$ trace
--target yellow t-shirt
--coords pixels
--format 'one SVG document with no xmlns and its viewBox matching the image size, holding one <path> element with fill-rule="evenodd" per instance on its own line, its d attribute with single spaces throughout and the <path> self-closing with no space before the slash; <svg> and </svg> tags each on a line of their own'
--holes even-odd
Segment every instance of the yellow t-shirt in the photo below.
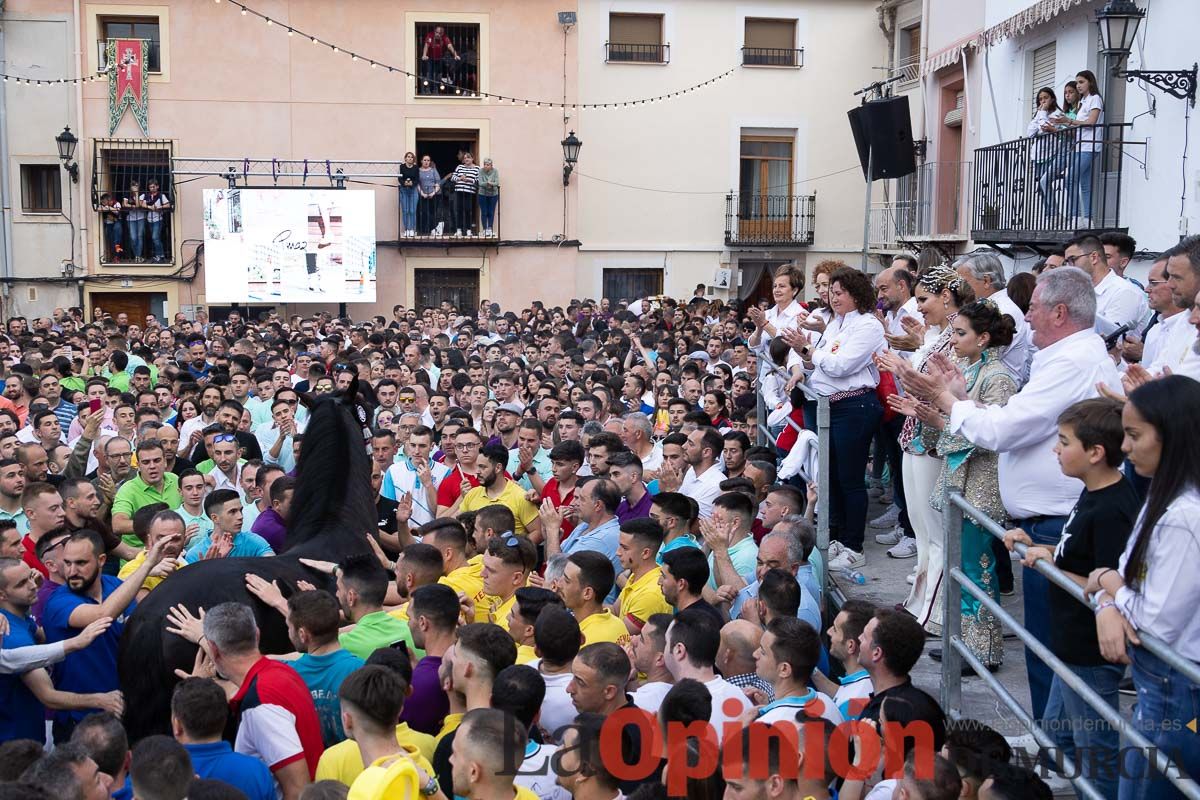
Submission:
<svg viewBox="0 0 1200 800">
<path fill-rule="evenodd" d="M 640 629 L 652 614 L 661 613 L 673 614 L 673 608 L 665 599 L 658 582 L 661 574 L 661 568 L 655 567 L 640 578 L 628 581 L 618 597 L 619 610 L 623 617 L 633 619 Z"/>
<path fill-rule="evenodd" d="M 440 743 L 442 739 L 450 733 L 456 730 L 465 715 L 462 713 L 448 713 L 444 719 L 442 727 L 434 738 L 435 742 L 435 746 Z"/>
<path fill-rule="evenodd" d="M 146 552 L 143 548 L 135 558 L 125 563 L 120 569 L 118 573 L 118 578 L 123 581 L 126 580 L 136 572 L 142 565 L 146 558 Z M 157 587 L 166 578 L 162 577 L 147 576 L 144 580 L 141 588 L 150 591 Z"/>
<path fill-rule="evenodd" d="M 405 622 L 409 622 L 408 610 L 409 606 L 409 601 L 406 601 L 402 604 L 386 612 L 391 616 L 397 619 Z"/>
<path fill-rule="evenodd" d="M 460 512 L 475 511 L 490 505 L 501 504 L 507 507 L 513 512 L 515 523 L 514 533 L 525 536 L 528 527 L 538 519 L 538 508 L 525 498 L 525 491 L 519 484 L 510 480 L 501 494 L 495 499 L 490 498 L 483 486 L 474 487 L 465 495 L 460 506 Z"/>
<path fill-rule="evenodd" d="M 348 739 L 326 749 L 319 760 L 315 780 L 334 780 L 350 786 L 365 769 L 358 743 Z M 396 730 L 397 741 L 404 752 L 429 774 L 434 774 L 430 763 L 434 750 L 434 741 L 432 736 L 411 730 L 406 723 L 401 723 Z"/>
<path fill-rule="evenodd" d="M 584 645 L 600 642 L 610 642 L 623 646 L 630 644 L 630 635 L 624 623 L 615 617 L 606 608 L 601 611 L 590 615 L 579 621 L 580 630 L 584 640 Z"/>
<path fill-rule="evenodd" d="M 447 575 L 439 578 L 439 582 L 475 601 L 475 622 L 487 622 L 487 611 L 491 603 L 483 591 L 483 581 L 481 576 L 482 564 L 482 555 L 477 555 L 468 561 L 467 565 L 457 568 Z M 480 598 L 485 599 L 481 604 Z"/>
<path fill-rule="evenodd" d="M 517 652 L 516 664 L 521 665 L 529 663 L 537 658 L 536 651 L 533 646 L 525 645 L 518 645 Z"/>
<path fill-rule="evenodd" d="M 508 631 L 508 618 L 516 601 L 515 591 L 507 600 L 502 601 L 497 597 L 489 597 L 493 602 L 490 608 L 487 621 L 497 625 Z"/>
</svg>

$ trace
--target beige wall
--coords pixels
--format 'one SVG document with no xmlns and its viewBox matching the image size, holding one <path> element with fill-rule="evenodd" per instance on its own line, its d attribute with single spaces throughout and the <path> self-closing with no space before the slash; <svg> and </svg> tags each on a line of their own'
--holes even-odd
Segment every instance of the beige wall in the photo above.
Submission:
<svg viewBox="0 0 1200 800">
<path fill-rule="evenodd" d="M 414 21 L 477 22 L 481 27 L 481 87 L 499 93 L 558 100 L 563 94 L 563 37 L 555 12 L 570 9 L 574 3 L 508 0 L 486 3 L 368 0 L 332 4 L 324 0 L 262 0 L 255 7 L 282 23 L 270 26 L 227 5 L 195 0 L 162 0 L 157 4 L 83 3 L 83 37 L 95 36 L 95 16 L 121 6 L 131 14 L 168 12 L 170 29 L 163 33 L 164 79 L 150 82 L 149 136 L 173 140 L 176 157 L 258 157 L 398 161 L 414 144 L 409 137 L 416 127 L 476 127 L 502 178 L 500 217 L 504 239 L 548 241 L 563 230 L 563 190 L 561 176 L 563 125 L 560 112 L 473 99 L 435 100 L 415 97 L 410 80 L 331 51 L 285 31 L 288 24 L 385 63 L 412 68 L 415 59 L 411 36 Z M 516 304 L 537 295 L 555 303 L 567 300 L 575 256 L 572 248 L 532 247 L 418 249 L 379 247 L 377 304 L 352 304 L 353 317 L 383 312 L 412 296 L 410 257 L 440 259 L 485 261 L 494 298 Z M 201 189 L 224 185 L 218 178 L 189 182 L 177 191 L 176 241 L 200 239 Z M 375 188 L 377 239 L 398 240 L 398 194 L 387 179 L 369 179 L 389 186 Z M 107 83 L 100 82 L 84 87 L 85 137 L 107 136 Z M 179 286 L 180 303 L 204 303 L 202 273 L 194 284 Z M 135 122 L 128 114 L 114 136 L 141 137 Z M 566 93 L 574 97 L 576 77 L 572 68 L 566 74 Z M 567 38 L 568 63 L 574 65 L 575 32 Z M 98 244 L 93 237 L 88 251 L 92 264 L 97 262 Z M 532 295 L 530 281 L 553 278 Z M 149 274 L 165 270 L 139 266 Z M 575 207 L 573 183 L 569 205 Z"/>
<path fill-rule="evenodd" d="M 687 296 L 698 282 L 713 283 L 715 269 L 735 265 L 739 258 L 765 256 L 764 250 L 729 251 L 725 245 L 726 193 L 738 189 L 740 136 L 744 128 L 795 135 L 793 181 L 802 181 L 859 164 L 844 113 L 856 102 L 852 91 L 876 79 L 886 58 L 886 43 L 876 26 L 875 1 L 856 0 L 804 3 L 765 0 L 757 3 L 618 0 L 580 3 L 580 94 L 601 100 L 661 94 L 696 84 L 731 68 L 732 76 L 697 92 L 660 103 L 615 110 L 582 110 L 575 126 L 585 144 L 580 160 L 581 182 L 580 237 L 582 244 L 577 286 L 581 294 L 598 294 L 603 267 L 663 267 L 666 293 Z M 792 194 L 817 193 L 815 242 L 806 258 L 834 255 L 857 263 L 852 254 L 861 242 L 862 173 L 853 171 L 794 187 Z M 609 12 L 663 13 L 665 41 L 672 46 L 668 65 L 606 64 L 603 59 Z M 746 17 L 796 19 L 796 46 L 804 49 L 804 65 L 801 69 L 740 67 Z M 803 257 L 803 250 L 772 250 L 771 257 Z"/>
</svg>

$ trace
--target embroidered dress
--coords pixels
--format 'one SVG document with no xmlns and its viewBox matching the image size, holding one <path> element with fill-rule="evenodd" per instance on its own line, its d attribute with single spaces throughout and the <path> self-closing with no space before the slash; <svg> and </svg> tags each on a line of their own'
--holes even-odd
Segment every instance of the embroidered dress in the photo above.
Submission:
<svg viewBox="0 0 1200 800">
<path fill-rule="evenodd" d="M 977 447 L 964 437 L 943 430 L 935 446 L 945 460 L 929 502 L 935 510 L 942 511 L 948 490 L 960 490 L 966 500 L 992 518 L 1003 521 L 1007 518 L 1000 496 L 997 453 Z M 990 348 L 984 351 L 979 361 L 963 368 L 969 399 L 988 405 L 1003 406 L 1018 389 L 1015 378 L 1002 361 L 1000 348 Z M 975 655 L 987 666 L 1000 665 L 1003 654 L 1002 629 L 998 621 L 969 593 L 963 591 L 961 604 L 962 636 Z M 962 568 L 976 586 L 985 591 L 993 600 L 999 600 L 996 566 L 991 546 L 992 536 L 969 518 L 964 518 L 962 533 Z"/>
</svg>

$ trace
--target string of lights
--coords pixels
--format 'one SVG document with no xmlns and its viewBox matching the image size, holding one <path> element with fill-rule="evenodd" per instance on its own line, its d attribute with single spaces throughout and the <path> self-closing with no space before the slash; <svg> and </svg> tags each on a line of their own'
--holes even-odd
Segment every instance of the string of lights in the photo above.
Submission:
<svg viewBox="0 0 1200 800">
<path fill-rule="evenodd" d="M 73 78 L 47 79 L 39 79 L 16 75 L 0 73 L 3 82 L 14 82 L 21 85 L 40 86 L 65 85 L 75 85 L 102 80 L 108 74 L 106 69 L 91 75 Z"/>
<path fill-rule="evenodd" d="M 527 107 L 573 109 L 602 109 L 630 107 L 660 102 L 697 91 L 725 78 L 735 71 L 731 68 L 709 79 L 685 88 L 653 96 L 617 101 L 593 103 L 567 103 L 482 91 L 449 82 L 444 84 L 447 90 L 452 89 L 457 96 L 490 98 L 502 103 Z M 429 80 L 402 67 L 398 67 L 366 56 L 275 19 L 237 0 L 227 0 L 226 5 L 239 9 L 242 16 L 255 17 L 264 22 L 269 27 L 277 28 L 291 38 L 299 37 L 308 40 L 315 46 L 328 48 L 332 53 L 349 56 L 351 61 L 362 63 L 372 69 L 379 69 L 404 75 L 411 81 L 421 81 L 423 89 L 430 86 Z M 223 0 L 213 0 L 217 4 L 221 4 Z"/>
</svg>

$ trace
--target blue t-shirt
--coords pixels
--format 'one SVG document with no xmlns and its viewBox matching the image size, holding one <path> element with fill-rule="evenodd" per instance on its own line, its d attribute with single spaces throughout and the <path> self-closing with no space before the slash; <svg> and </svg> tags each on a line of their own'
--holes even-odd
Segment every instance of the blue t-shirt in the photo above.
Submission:
<svg viewBox="0 0 1200 800">
<path fill-rule="evenodd" d="M 21 674 L 2 674 L 0 678 L 0 742 L 15 739 L 30 739 L 40 742 L 45 740 L 45 708 L 23 681 Z M 7 650 L 36 644 L 36 623 L 28 617 L 23 618 L 0 608 L 0 612 L 8 619 L 10 633 L 4 638 L 3 645 Z"/>
<path fill-rule="evenodd" d="M 240 557 L 250 557 L 273 556 L 274 552 L 267 541 L 260 536 L 248 531 L 243 531 L 233 536 L 233 545 L 227 557 L 233 558 Z M 184 559 L 188 564 L 201 560 L 211 546 L 211 531 L 197 540 L 184 554 Z"/>
<path fill-rule="evenodd" d="M 112 692 L 120 688 L 117 672 L 118 649 L 124 625 L 136 608 L 136 600 L 132 602 L 118 615 L 106 632 L 85 648 L 70 654 L 54 670 L 55 685 L 59 690 L 86 694 Z M 69 626 L 69 619 L 74 610 L 83 605 L 99 605 L 92 598 L 76 593 L 65 585 L 55 590 L 47 602 L 42 619 L 47 642 L 56 642 L 76 636 L 79 631 Z M 100 574 L 97 579 L 101 582 L 102 599 L 107 599 L 123 582 L 115 576 Z M 56 712 L 56 719 L 79 721 L 95 708 Z"/>
<path fill-rule="evenodd" d="M 331 653 L 316 656 L 306 653 L 296 660 L 288 662 L 301 677 L 309 689 L 320 720 L 322 737 L 327 748 L 346 739 L 340 716 L 339 687 L 348 675 L 364 665 L 364 661 L 345 649 L 340 649 Z"/>
<path fill-rule="evenodd" d="M 276 783 L 270 771 L 262 761 L 249 755 L 233 752 L 231 745 L 224 740 L 213 743 L 183 745 L 190 755 L 194 772 L 201 778 L 224 782 L 240 790 L 250 800 L 276 800 Z"/>
</svg>

